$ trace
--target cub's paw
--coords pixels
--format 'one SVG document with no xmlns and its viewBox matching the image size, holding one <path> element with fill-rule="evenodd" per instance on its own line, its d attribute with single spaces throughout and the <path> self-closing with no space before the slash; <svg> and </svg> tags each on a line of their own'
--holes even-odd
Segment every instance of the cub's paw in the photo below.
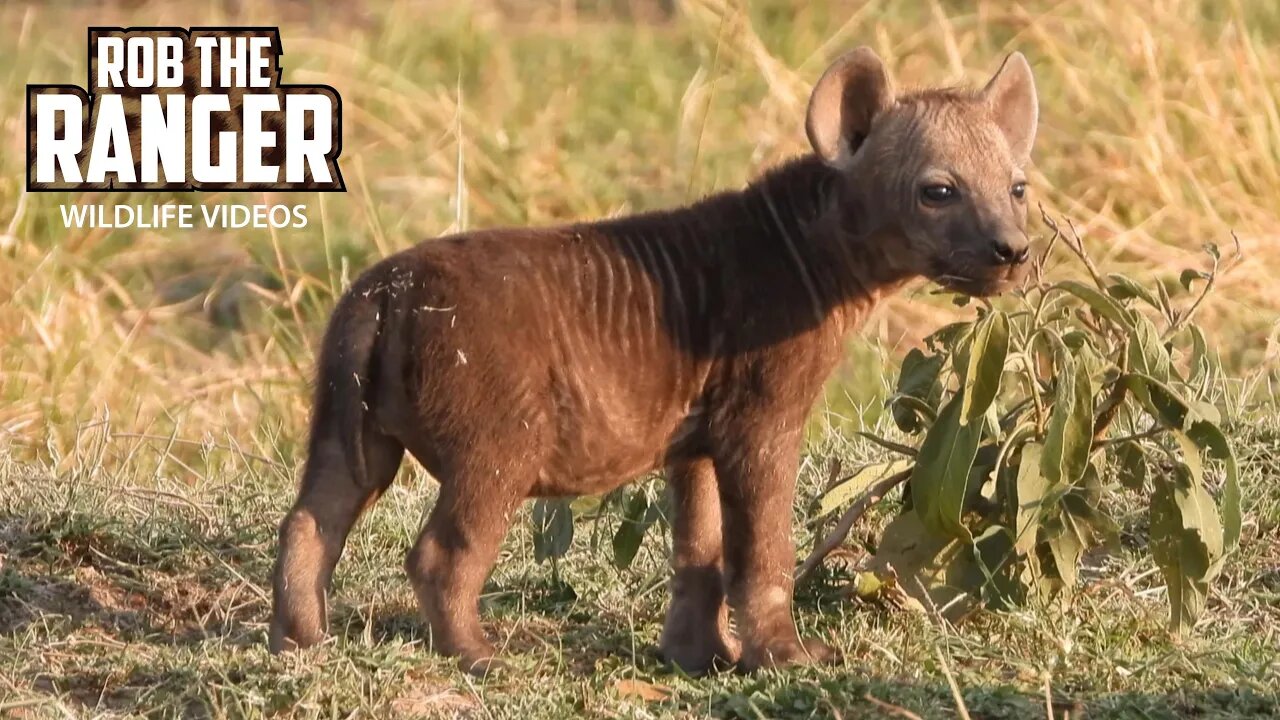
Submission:
<svg viewBox="0 0 1280 720">
<path fill-rule="evenodd" d="M 751 672 L 764 668 L 779 668 L 787 666 L 823 664 L 833 664 L 840 660 L 840 653 L 827 643 L 813 638 L 802 641 L 794 641 L 768 646 L 744 652 L 738 667 L 741 672 Z"/>
<path fill-rule="evenodd" d="M 805 653 L 808 657 L 810 663 L 817 664 L 835 664 L 840 662 L 842 658 L 840 652 L 834 647 L 828 643 L 814 638 L 807 638 L 802 641 Z"/>
<path fill-rule="evenodd" d="M 270 653 L 274 655 L 292 652 L 313 646 L 324 640 L 325 634 L 318 629 L 309 631 L 299 631 L 287 632 L 285 623 L 278 620 L 273 620 L 268 637 L 268 648 Z"/>
<path fill-rule="evenodd" d="M 664 660 L 678 667 L 685 673 L 692 676 L 699 676 L 714 671 L 730 668 L 738 662 L 741 653 L 739 644 L 735 638 L 717 638 L 700 637 L 675 640 L 664 638 L 659 648 L 659 653 Z"/>
<path fill-rule="evenodd" d="M 507 673 L 509 668 L 508 663 L 496 657 L 492 650 L 473 653 L 464 653 L 459 657 L 458 666 L 461 670 L 479 678 L 485 678 Z"/>
</svg>

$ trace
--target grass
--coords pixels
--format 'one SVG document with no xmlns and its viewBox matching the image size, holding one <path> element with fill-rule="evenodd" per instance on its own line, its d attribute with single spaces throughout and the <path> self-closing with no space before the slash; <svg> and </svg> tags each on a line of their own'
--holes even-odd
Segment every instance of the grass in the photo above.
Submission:
<svg viewBox="0 0 1280 720">
<path fill-rule="evenodd" d="M 282 3 L 250 10 L 243 3 L 3 4 L 0 19 L 0 155 L 0 714 L 35 717 L 114 715 L 491 716 L 893 716 L 899 706 L 926 718 L 957 714 L 950 675 L 972 717 L 1045 717 L 1047 695 L 1057 717 L 1265 717 L 1280 714 L 1277 623 L 1280 603 L 1280 416 L 1274 405 L 1280 249 L 1280 6 L 1266 1 L 1139 0 L 1122 14 L 1106 3 L 804 3 L 652 2 L 521 3 L 510 0 L 460 8 L 444 3 Z M 485 598 L 487 619 L 518 671 L 486 682 L 471 681 L 431 653 L 399 564 L 435 488 L 413 467 L 356 530 L 336 579 L 334 640 L 312 652 L 274 659 L 264 651 L 272 541 L 302 459 L 312 349 L 342 283 L 376 258 L 420 240 L 467 227 L 555 222 L 669 205 L 730 186 L 805 148 L 800 119 L 809 83 L 841 48 L 872 44 L 905 83 L 980 82 L 1010 49 L 1026 52 L 1035 69 L 1044 108 L 1032 194 L 1050 213 L 1072 217 L 1103 267 L 1165 282 L 1176 293 L 1178 270 L 1197 261 L 1201 243 L 1239 241 L 1249 260 L 1227 275 L 1199 320 L 1213 332 L 1242 397 L 1235 429 L 1245 462 L 1246 534 L 1193 637 L 1170 637 L 1159 578 L 1137 550 L 1094 559 L 1073 604 L 985 615 L 956 628 L 843 597 L 838 577 L 798 598 L 801 626 L 834 641 L 848 658 L 837 667 L 693 680 L 674 675 L 653 657 L 665 599 L 667 537 L 649 536 L 633 568 L 614 570 L 588 520 L 556 572 L 534 562 L 526 522 L 511 535 Z M 155 203 L 168 196 L 23 194 L 23 85 L 84 81 L 83 26 L 279 24 L 288 81 L 330 83 L 344 96 L 346 195 L 182 196 L 183 201 L 305 203 L 312 223 L 303 231 L 65 231 L 55 207 L 62 202 Z M 879 410 L 894 357 L 921 335 L 964 312 L 920 286 L 889 303 L 871 320 L 813 423 L 796 515 L 804 521 L 830 456 L 852 464 L 881 456 L 846 430 L 884 428 Z M 1128 536 L 1141 541 L 1142 513 L 1124 518 Z M 802 521 L 796 541 L 807 549 L 812 529 Z M 882 513 L 857 530 L 873 535 Z"/>
<path fill-rule="evenodd" d="M 456 671 L 453 662 L 431 654 L 399 561 L 435 488 L 416 472 L 395 487 L 354 535 L 337 579 L 333 641 L 311 652 L 273 659 L 264 646 L 274 525 L 287 505 L 292 469 L 211 441 L 197 453 L 212 480 L 188 481 L 184 472 L 126 481 L 104 469 L 116 453 L 131 453 L 144 468 L 163 456 L 144 441 L 124 439 L 105 423 L 81 429 L 79 461 L 62 473 L 46 465 L 8 463 L 0 468 L 9 482 L 0 510 L 5 566 L 0 573 L 0 707 L 37 716 L 145 712 L 157 715 L 240 716 L 295 711 L 301 715 L 402 714 L 518 717 L 706 715 L 740 717 L 857 716 L 882 712 L 866 695 L 931 718 L 955 713 L 942 662 L 947 664 L 973 717 L 1043 717 L 1046 691 L 1057 712 L 1092 717 L 1268 717 L 1280 710 L 1275 688 L 1280 511 L 1275 476 L 1249 483 L 1251 518 L 1242 551 L 1233 559 L 1196 634 L 1178 641 L 1168 635 L 1163 590 L 1139 549 L 1088 563 L 1088 578 L 1073 605 L 980 616 L 957 628 L 935 625 L 928 617 L 850 601 L 833 582 L 805 591 L 798 602 L 802 628 L 833 641 L 848 659 L 837 667 L 688 680 L 672 672 L 653 656 L 665 604 L 666 536 L 651 535 L 632 569 L 614 570 L 605 548 L 593 548 L 593 524 L 581 521 L 574 546 L 554 577 L 550 566 L 534 564 L 527 523 L 516 527 L 483 600 L 491 631 L 516 667 L 510 674 L 480 683 Z M 834 439 L 808 456 L 797 510 L 802 514 L 822 483 L 821 460 L 834 456 L 857 463 L 875 450 Z M 1274 472 L 1280 452 L 1280 427 L 1271 425 L 1245 438 L 1245 456 Z"/>
</svg>

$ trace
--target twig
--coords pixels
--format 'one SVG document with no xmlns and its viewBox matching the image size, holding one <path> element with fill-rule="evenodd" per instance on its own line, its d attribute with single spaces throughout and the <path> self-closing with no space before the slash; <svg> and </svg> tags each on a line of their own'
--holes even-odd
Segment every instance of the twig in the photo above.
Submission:
<svg viewBox="0 0 1280 720">
<path fill-rule="evenodd" d="M 1083 245 L 1083 241 L 1070 218 L 1065 218 L 1067 224 L 1074 242 L 1068 241 L 1065 243 L 1079 258 L 1086 267 L 1092 278 L 1100 290 L 1106 291 L 1106 284 L 1101 275 L 1097 267 L 1087 253 Z"/>
<path fill-rule="evenodd" d="M 1237 264 L 1243 257 L 1238 237 L 1233 230 L 1231 236 L 1234 242 L 1236 253 L 1230 258 L 1231 264 L 1224 264 L 1214 254 L 1212 266 L 1200 295 L 1186 311 L 1177 315 L 1172 321 L 1168 329 L 1163 333 L 1162 340 L 1167 340 L 1179 331 L 1192 317 L 1199 309 L 1205 300 L 1212 291 L 1220 274 Z"/>
<path fill-rule="evenodd" d="M 797 584 L 803 582 L 824 559 L 844 542 L 855 523 L 869 507 L 879 501 L 884 494 L 909 478 L 913 470 L 909 469 L 894 474 L 872 485 L 846 510 L 833 530 L 816 546 L 797 571 L 795 576 Z"/>
<path fill-rule="evenodd" d="M 957 683 L 952 673 L 941 648 L 935 646 L 935 652 L 952 693 L 954 699 L 957 704 L 957 709 L 959 716 L 965 720 L 971 720 L 970 716 Z"/>
<path fill-rule="evenodd" d="M 1035 261 L 1034 267 L 1036 282 L 1037 286 L 1043 287 L 1043 275 L 1044 267 L 1061 235 L 1059 228 L 1048 215 L 1042 203 L 1038 204 L 1041 215 L 1042 222 L 1050 229 L 1053 234 L 1045 244 L 1045 249 Z"/>
<path fill-rule="evenodd" d="M 862 437 L 888 450 L 902 454 L 908 457 L 915 457 L 918 452 L 916 448 L 903 444 L 894 442 L 865 431 L 855 431 L 855 435 Z"/>
<path fill-rule="evenodd" d="M 1160 435 L 1167 431 L 1168 429 L 1158 424 L 1147 431 L 1119 437 L 1106 439 L 1096 442 L 1094 448 L 1099 449 L 1129 441 L 1143 440 Z"/>
<path fill-rule="evenodd" d="M 1026 374 L 1036 419 L 1036 429 L 1038 434 L 1045 426 L 1046 420 L 1045 411 L 1040 396 L 1040 390 L 1036 374 L 1034 348 L 1029 348 L 1020 354 Z"/>
<path fill-rule="evenodd" d="M 1114 420 L 1125 399 L 1127 388 L 1127 384 L 1117 378 L 1102 405 L 1094 424 L 1092 439 L 1093 444 L 1098 443 Z M 1128 369 L 1128 339 L 1126 338 L 1122 341 L 1118 356 L 1117 362 L 1122 378 Z"/>
</svg>

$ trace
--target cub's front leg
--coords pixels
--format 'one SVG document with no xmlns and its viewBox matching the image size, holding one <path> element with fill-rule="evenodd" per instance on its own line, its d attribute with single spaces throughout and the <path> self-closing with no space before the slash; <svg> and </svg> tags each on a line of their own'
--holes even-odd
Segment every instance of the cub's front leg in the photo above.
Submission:
<svg viewBox="0 0 1280 720">
<path fill-rule="evenodd" d="M 800 639 L 792 615 L 794 548 L 792 533 L 792 511 L 803 417 L 787 417 L 766 407 L 754 407 L 747 411 L 722 414 L 713 449 L 722 507 L 724 560 L 728 599 L 733 610 L 742 647 L 739 668 L 747 672 L 763 667 L 835 661 L 837 654 L 822 641 Z"/>
<path fill-rule="evenodd" d="M 671 600 L 661 637 L 660 650 L 665 658 L 689 673 L 700 674 L 713 669 L 719 664 L 730 666 L 738 661 L 738 645 L 729 628 L 723 573 L 722 525 L 719 491 L 712 461 L 708 456 L 677 463 L 668 469 L 668 482 L 675 504 L 675 521 L 673 527 L 673 577 L 671 583 Z"/>
</svg>

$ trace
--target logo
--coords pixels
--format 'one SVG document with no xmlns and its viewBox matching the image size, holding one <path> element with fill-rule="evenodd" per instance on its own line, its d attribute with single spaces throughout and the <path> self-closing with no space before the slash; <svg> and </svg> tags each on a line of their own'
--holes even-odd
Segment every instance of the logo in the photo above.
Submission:
<svg viewBox="0 0 1280 720">
<path fill-rule="evenodd" d="M 346 191 L 337 161 L 341 150 L 341 99 L 336 90 L 326 85 L 294 85 L 281 82 L 283 52 L 278 28 L 115 28 L 91 27 L 88 31 L 88 85 L 27 85 L 27 189 L 31 191 L 88 190 L 105 191 L 198 190 Z"/>
</svg>

